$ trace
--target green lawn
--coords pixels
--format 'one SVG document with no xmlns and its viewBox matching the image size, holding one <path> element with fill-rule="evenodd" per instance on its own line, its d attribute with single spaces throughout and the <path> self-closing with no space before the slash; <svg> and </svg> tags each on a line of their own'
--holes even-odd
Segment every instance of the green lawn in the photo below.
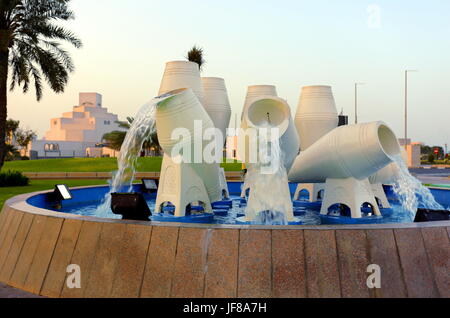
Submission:
<svg viewBox="0 0 450 318">
<path fill-rule="evenodd" d="M 71 158 L 69 159 L 49 159 L 25 161 L 20 161 L 6 162 L 2 170 L 2 171 L 13 170 L 24 172 L 109 172 L 117 170 L 117 158 Z M 138 159 L 138 172 L 159 172 L 161 167 L 162 159 L 161 157 L 146 157 Z M 231 164 L 222 164 L 226 171 L 241 171 L 241 163 L 233 163 Z"/>
<path fill-rule="evenodd" d="M 55 184 L 65 184 L 69 187 L 85 186 L 106 184 L 108 182 L 105 180 L 94 180 L 89 180 L 31 180 L 29 186 L 19 187 L 0 187 L 0 210 L 3 206 L 4 202 L 10 198 L 21 194 L 34 192 L 53 189 Z"/>
<path fill-rule="evenodd" d="M 50 159 L 42 160 L 22 161 L 6 162 L 2 171 L 13 170 L 24 172 L 109 172 L 117 170 L 117 160 L 114 158 L 73 158 L 69 159 Z M 66 184 L 70 187 L 104 184 L 108 181 L 105 180 L 31 180 L 29 186 L 21 187 L 8 187 L 0 188 L 0 209 L 6 200 L 12 197 L 20 194 L 52 189 L 54 185 L 59 183 Z M 138 159 L 138 171 L 143 172 L 159 172 L 161 167 L 162 158 L 155 158 L 147 157 Z M 226 171 L 241 171 L 241 163 L 234 163 L 232 164 L 222 164 Z"/>
</svg>

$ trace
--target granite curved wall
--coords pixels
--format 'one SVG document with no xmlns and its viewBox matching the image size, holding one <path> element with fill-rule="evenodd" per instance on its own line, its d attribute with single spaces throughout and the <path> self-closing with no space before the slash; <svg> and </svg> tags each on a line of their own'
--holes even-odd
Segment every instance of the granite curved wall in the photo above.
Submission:
<svg viewBox="0 0 450 318">
<path fill-rule="evenodd" d="M 191 298 L 240 297 L 244 298 L 277 297 L 450 297 L 450 221 L 424 224 L 311 227 L 247 227 L 162 224 L 105 220 L 51 212 L 29 206 L 25 201 L 30 195 L 23 195 L 7 201 L 0 216 L 0 281 L 23 290 L 49 297 L 158 297 Z M 68 275 L 65 270 L 70 263 L 81 267 L 81 289 L 68 289 L 66 282 Z M 368 289 L 366 282 L 369 275 L 366 271 L 369 264 L 381 265 L 381 289 Z"/>
</svg>

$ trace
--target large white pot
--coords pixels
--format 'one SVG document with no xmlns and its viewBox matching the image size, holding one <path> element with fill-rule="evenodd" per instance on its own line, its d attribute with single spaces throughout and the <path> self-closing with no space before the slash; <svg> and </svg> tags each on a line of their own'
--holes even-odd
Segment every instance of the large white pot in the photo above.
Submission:
<svg viewBox="0 0 450 318">
<path fill-rule="evenodd" d="M 331 86 L 308 86 L 302 88 L 302 90 L 295 119 L 295 124 L 300 137 L 301 149 L 303 151 L 307 149 L 318 140 L 338 126 L 338 115 L 335 102 Z"/>
<path fill-rule="evenodd" d="M 267 96 L 278 97 L 277 90 L 275 86 L 271 85 L 254 85 L 248 87 L 245 101 L 242 113 L 241 120 L 242 120 L 245 112 L 252 102 L 254 100 L 258 98 L 263 96 Z"/>
<path fill-rule="evenodd" d="M 400 148 L 396 137 L 392 130 L 383 122 L 373 122 L 370 123 L 338 127 L 320 139 L 306 150 L 301 152 L 294 162 L 289 174 L 289 180 L 292 182 L 307 183 L 324 183 L 328 178 L 339 179 L 354 178 L 360 180 L 366 179 L 393 161 L 395 156 L 399 156 Z"/>
<path fill-rule="evenodd" d="M 268 118 L 270 118 L 270 126 L 279 129 L 280 137 L 280 147 L 284 156 L 284 164 L 288 172 L 291 168 L 293 161 L 297 155 L 300 147 L 299 140 L 289 106 L 285 100 L 278 97 L 268 96 L 263 96 L 253 100 L 243 115 L 243 120 L 241 126 L 242 130 L 249 128 L 257 129 L 267 127 Z M 256 151 L 251 149 L 251 145 L 248 145 L 249 141 L 241 134 L 238 139 L 239 145 L 238 149 L 240 154 L 240 157 L 244 162 L 249 163 L 251 158 L 248 151 Z"/>
<path fill-rule="evenodd" d="M 180 89 L 168 93 L 160 97 L 156 110 L 156 125 L 159 142 L 165 153 L 173 158 L 177 155 L 172 152 L 176 146 L 185 145 L 191 152 L 190 162 L 192 167 L 203 180 L 211 202 L 220 201 L 221 195 L 219 173 L 219 163 L 205 163 L 203 156 L 195 157 L 195 151 L 198 147 L 202 153 L 208 142 L 203 141 L 204 131 L 209 128 L 214 128 L 213 123 L 206 111 L 200 103 L 192 89 Z M 178 128 L 183 128 L 193 137 L 189 140 L 183 139 L 183 142 L 172 139 L 172 132 Z M 194 125 L 194 121 L 201 121 L 202 125 L 201 129 L 196 129 Z M 196 161 L 200 159 L 199 163 Z"/>
<path fill-rule="evenodd" d="M 173 61 L 167 63 L 164 74 L 162 79 L 160 88 L 159 95 L 162 95 L 174 90 L 182 88 L 191 88 L 201 103 L 203 103 L 204 96 L 201 81 L 200 73 L 198 64 L 193 62 L 187 61 Z"/>
<path fill-rule="evenodd" d="M 231 109 L 229 100 L 227 90 L 224 79 L 215 77 L 202 77 L 202 82 L 204 97 L 204 101 L 203 105 L 212 120 L 215 127 L 219 129 L 222 133 L 224 140 L 224 144 L 226 141 L 226 130 L 229 125 L 231 117 Z"/>
</svg>

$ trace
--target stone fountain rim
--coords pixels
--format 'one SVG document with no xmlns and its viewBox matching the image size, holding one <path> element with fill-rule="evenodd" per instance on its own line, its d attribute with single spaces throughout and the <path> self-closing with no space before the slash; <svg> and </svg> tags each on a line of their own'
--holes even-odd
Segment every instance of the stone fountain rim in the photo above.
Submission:
<svg viewBox="0 0 450 318">
<path fill-rule="evenodd" d="M 361 224 L 327 225 L 271 226 L 257 225 L 242 225 L 210 224 L 180 223 L 170 222 L 136 221 L 112 219 L 78 215 L 67 213 L 57 212 L 33 206 L 27 202 L 28 199 L 37 195 L 51 193 L 52 190 L 41 191 L 18 195 L 6 201 L 4 205 L 3 210 L 10 208 L 23 213 L 65 219 L 73 219 L 83 221 L 102 223 L 115 223 L 162 227 L 196 228 L 201 229 L 231 229 L 264 230 L 370 230 L 426 228 L 445 227 L 450 227 L 450 221 L 444 221 L 420 223 L 404 223 L 382 224 Z M 74 190 L 105 187 L 101 185 L 92 186 L 74 187 L 70 189 Z M 448 188 L 430 187 L 432 189 L 436 189 L 450 191 Z"/>
</svg>

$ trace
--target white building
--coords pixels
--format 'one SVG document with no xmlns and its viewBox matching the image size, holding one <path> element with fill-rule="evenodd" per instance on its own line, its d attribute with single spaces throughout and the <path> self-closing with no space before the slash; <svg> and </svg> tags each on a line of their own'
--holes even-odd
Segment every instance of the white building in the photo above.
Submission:
<svg viewBox="0 0 450 318">
<path fill-rule="evenodd" d="M 77 157 L 86 157 L 86 148 L 92 148 L 102 142 L 102 138 L 104 134 L 116 130 L 121 130 L 117 123 L 118 119 L 117 115 L 109 113 L 107 109 L 102 107 L 102 95 L 95 93 L 79 93 L 79 106 L 74 106 L 72 112 L 63 113 L 62 117 L 51 119 L 50 125 L 50 129 L 42 140 L 37 140 L 32 142 L 30 157 L 34 158 Z"/>
</svg>

